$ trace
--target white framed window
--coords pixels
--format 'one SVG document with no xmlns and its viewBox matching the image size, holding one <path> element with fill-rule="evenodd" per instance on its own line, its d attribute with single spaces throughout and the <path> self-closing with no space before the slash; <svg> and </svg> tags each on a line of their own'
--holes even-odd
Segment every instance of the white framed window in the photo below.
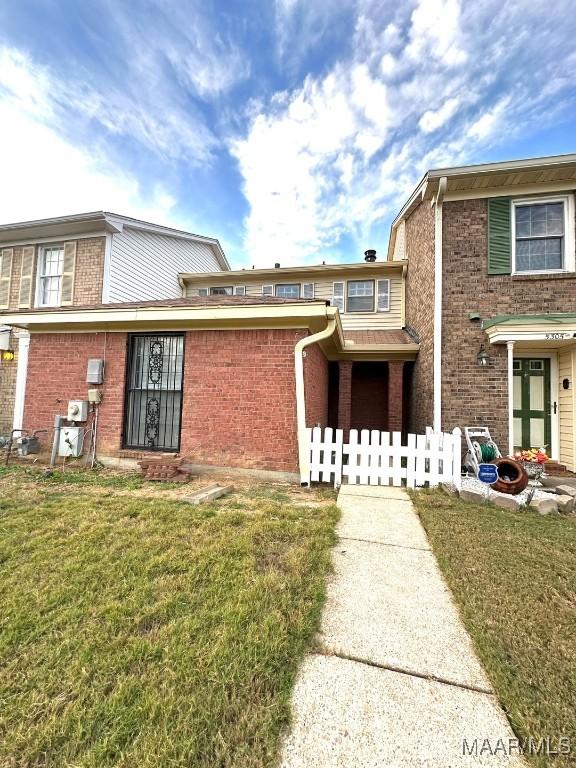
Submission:
<svg viewBox="0 0 576 768">
<path fill-rule="evenodd" d="M 344 312 L 344 282 L 334 282 L 331 301 L 331 305 L 338 308 L 340 312 Z"/>
<path fill-rule="evenodd" d="M 198 291 L 198 296 L 203 297 L 209 296 L 208 295 L 208 288 L 199 288 Z"/>
<path fill-rule="evenodd" d="M 311 283 L 302 283 L 302 297 L 305 299 L 314 299 L 315 295 L 315 286 L 313 282 Z"/>
<path fill-rule="evenodd" d="M 38 265 L 37 305 L 41 307 L 50 307 L 59 306 L 61 302 L 62 279 L 64 260 L 64 246 L 60 244 L 41 247 Z"/>
<path fill-rule="evenodd" d="M 575 243 L 574 218 L 574 195 L 537 198 L 512 199 L 511 219 L 512 233 L 512 256 L 513 274 L 523 274 L 575 271 L 574 257 Z"/>
<path fill-rule="evenodd" d="M 356 280 L 347 282 L 347 291 L 346 312 L 374 312 L 374 280 Z"/>
<path fill-rule="evenodd" d="M 274 294 L 274 286 L 272 285 L 263 285 L 262 288 L 262 295 L 265 296 L 273 296 Z"/>
<path fill-rule="evenodd" d="M 300 284 L 275 284 L 275 293 L 276 297 L 288 299 L 300 299 L 300 292 L 301 288 Z"/>
<path fill-rule="evenodd" d="M 246 287 L 244 286 L 234 286 L 234 295 L 241 296 L 245 296 L 246 294 Z"/>
<path fill-rule="evenodd" d="M 377 303 L 376 308 L 377 312 L 388 312 L 390 309 L 390 279 L 382 279 L 377 281 Z"/>
<path fill-rule="evenodd" d="M 233 286 L 217 286 L 215 287 L 210 287 L 210 296 L 225 295 L 233 295 Z"/>
</svg>

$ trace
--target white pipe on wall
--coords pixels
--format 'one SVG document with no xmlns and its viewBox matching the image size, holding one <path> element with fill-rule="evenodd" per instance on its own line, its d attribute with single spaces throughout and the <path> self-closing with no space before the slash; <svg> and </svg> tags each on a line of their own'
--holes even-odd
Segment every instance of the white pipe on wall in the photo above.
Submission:
<svg viewBox="0 0 576 768">
<path fill-rule="evenodd" d="M 435 231 L 434 254 L 434 311 L 433 352 L 433 424 L 434 432 L 438 433 L 442 431 L 442 315 L 442 277 L 443 263 L 442 213 L 443 201 L 447 183 L 447 177 L 440 177 L 437 194 L 435 200 Z"/>
<path fill-rule="evenodd" d="M 310 465 L 309 447 L 306 432 L 306 413 L 303 357 L 305 348 L 329 337 L 333 334 L 336 328 L 336 314 L 329 316 L 326 328 L 315 334 L 306 337 L 298 341 L 295 347 L 295 372 L 296 394 L 297 431 L 300 477 L 301 485 L 309 485 Z"/>
<path fill-rule="evenodd" d="M 514 453 L 514 417 L 513 413 L 514 407 L 514 396 L 513 394 L 514 380 L 513 361 L 514 359 L 514 341 L 507 341 L 507 368 L 508 390 L 508 452 L 511 457 Z"/>
</svg>

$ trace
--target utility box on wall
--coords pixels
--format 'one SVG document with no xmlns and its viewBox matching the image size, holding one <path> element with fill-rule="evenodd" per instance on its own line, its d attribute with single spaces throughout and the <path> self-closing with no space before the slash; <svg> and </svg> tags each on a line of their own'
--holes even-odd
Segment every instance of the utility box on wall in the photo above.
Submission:
<svg viewBox="0 0 576 768">
<path fill-rule="evenodd" d="M 82 427 L 62 427 L 60 432 L 59 451 L 59 455 L 65 457 L 77 457 L 82 456 L 84 431 Z"/>
<path fill-rule="evenodd" d="M 99 385 L 103 383 L 104 375 L 104 359 L 89 359 L 87 367 L 86 383 Z"/>
<path fill-rule="evenodd" d="M 88 403 L 84 400 L 72 400 L 68 402 L 67 416 L 67 420 L 75 422 L 83 422 L 87 421 L 88 415 Z"/>
</svg>

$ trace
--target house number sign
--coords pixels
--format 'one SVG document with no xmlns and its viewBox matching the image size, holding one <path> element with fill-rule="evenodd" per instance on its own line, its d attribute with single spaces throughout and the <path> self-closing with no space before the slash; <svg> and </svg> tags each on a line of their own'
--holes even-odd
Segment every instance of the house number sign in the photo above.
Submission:
<svg viewBox="0 0 576 768">
<path fill-rule="evenodd" d="M 546 333 L 538 336 L 546 340 L 567 340 L 571 339 L 576 338 L 576 331 L 568 331 L 570 332 Z"/>
</svg>

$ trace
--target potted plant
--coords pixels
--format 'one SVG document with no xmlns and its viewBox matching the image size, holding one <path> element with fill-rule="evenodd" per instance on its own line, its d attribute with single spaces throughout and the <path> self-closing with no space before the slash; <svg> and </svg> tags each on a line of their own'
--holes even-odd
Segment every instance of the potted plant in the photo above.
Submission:
<svg viewBox="0 0 576 768">
<path fill-rule="evenodd" d="M 532 448 L 519 451 L 515 454 L 515 459 L 522 463 L 530 479 L 535 480 L 539 480 L 544 471 L 545 463 L 550 459 L 543 448 Z"/>
</svg>

